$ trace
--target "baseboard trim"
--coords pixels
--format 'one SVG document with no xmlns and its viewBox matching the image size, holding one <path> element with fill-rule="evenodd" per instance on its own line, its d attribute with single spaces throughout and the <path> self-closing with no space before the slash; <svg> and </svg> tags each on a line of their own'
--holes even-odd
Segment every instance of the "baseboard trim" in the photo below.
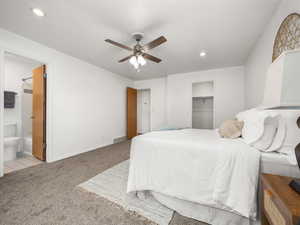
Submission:
<svg viewBox="0 0 300 225">
<path fill-rule="evenodd" d="M 31 156 L 33 156 L 32 153 L 24 151 L 24 152 L 21 153 Z"/>
<path fill-rule="evenodd" d="M 106 143 L 95 147 L 84 150 L 78 152 L 70 153 L 72 154 L 67 154 L 60 156 L 57 157 L 50 161 L 49 159 L 49 161 L 47 160 L 48 163 L 50 163 L 58 161 L 72 157 L 85 153 L 96 150 L 100 148 L 103 148 L 111 145 L 115 143 Z"/>
<path fill-rule="evenodd" d="M 124 137 L 120 137 L 113 139 L 113 144 L 115 144 L 123 142 L 128 140 L 126 136 L 122 136 Z"/>
</svg>

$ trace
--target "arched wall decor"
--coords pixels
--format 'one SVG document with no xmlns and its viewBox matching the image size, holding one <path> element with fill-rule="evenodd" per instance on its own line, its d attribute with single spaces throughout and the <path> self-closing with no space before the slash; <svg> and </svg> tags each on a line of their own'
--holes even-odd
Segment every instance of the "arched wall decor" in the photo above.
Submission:
<svg viewBox="0 0 300 225">
<path fill-rule="evenodd" d="M 300 14 L 296 13 L 292 13 L 294 14 L 291 14 L 287 17 L 285 19 L 282 23 L 277 33 L 274 44 L 273 49 L 273 54 L 272 61 L 273 61 L 278 57 L 285 51 L 300 48 Z"/>
</svg>

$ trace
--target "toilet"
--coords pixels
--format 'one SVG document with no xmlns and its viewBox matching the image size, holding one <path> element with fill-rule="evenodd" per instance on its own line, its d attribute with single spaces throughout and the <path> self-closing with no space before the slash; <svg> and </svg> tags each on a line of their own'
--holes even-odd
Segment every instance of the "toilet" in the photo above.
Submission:
<svg viewBox="0 0 300 225">
<path fill-rule="evenodd" d="M 20 139 L 19 137 L 5 137 L 4 140 L 4 161 L 8 161 L 15 160 L 17 157 L 17 152 L 19 151 Z"/>
<path fill-rule="evenodd" d="M 17 123 L 12 123 L 10 124 L 6 124 L 4 127 L 4 161 L 8 161 L 15 160 L 17 157 L 17 152 L 18 152 L 20 148 L 20 144 L 21 138 L 16 136 L 17 132 Z"/>
</svg>

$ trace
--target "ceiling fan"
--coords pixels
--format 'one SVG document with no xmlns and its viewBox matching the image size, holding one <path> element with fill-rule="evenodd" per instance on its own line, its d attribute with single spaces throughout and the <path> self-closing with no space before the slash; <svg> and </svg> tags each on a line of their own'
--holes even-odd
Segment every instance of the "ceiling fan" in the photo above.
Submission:
<svg viewBox="0 0 300 225">
<path fill-rule="evenodd" d="M 132 54 L 118 61 L 120 63 L 124 62 L 128 60 L 135 68 L 135 69 L 139 70 L 140 66 L 142 66 L 146 65 L 146 61 L 145 59 L 158 63 L 160 63 L 162 60 L 158 58 L 147 53 L 150 50 L 158 46 L 167 41 L 167 40 L 164 36 L 160 36 L 160 37 L 152 41 L 147 44 L 142 46 L 140 43 L 143 37 L 143 33 L 134 33 L 133 36 L 137 43 L 136 45 L 132 47 L 132 48 L 114 41 L 107 39 L 105 41 L 111 44 L 116 46 L 127 50 L 132 52 Z"/>
</svg>

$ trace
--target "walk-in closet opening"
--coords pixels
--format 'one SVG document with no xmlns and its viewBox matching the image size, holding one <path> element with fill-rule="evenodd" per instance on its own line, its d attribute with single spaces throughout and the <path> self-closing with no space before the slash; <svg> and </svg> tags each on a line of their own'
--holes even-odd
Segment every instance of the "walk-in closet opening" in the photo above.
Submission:
<svg viewBox="0 0 300 225">
<path fill-rule="evenodd" d="M 214 86 L 213 81 L 209 81 L 211 82 L 205 82 L 193 83 L 192 90 L 192 126 L 193 128 L 202 129 L 213 129 L 214 127 Z"/>
</svg>

